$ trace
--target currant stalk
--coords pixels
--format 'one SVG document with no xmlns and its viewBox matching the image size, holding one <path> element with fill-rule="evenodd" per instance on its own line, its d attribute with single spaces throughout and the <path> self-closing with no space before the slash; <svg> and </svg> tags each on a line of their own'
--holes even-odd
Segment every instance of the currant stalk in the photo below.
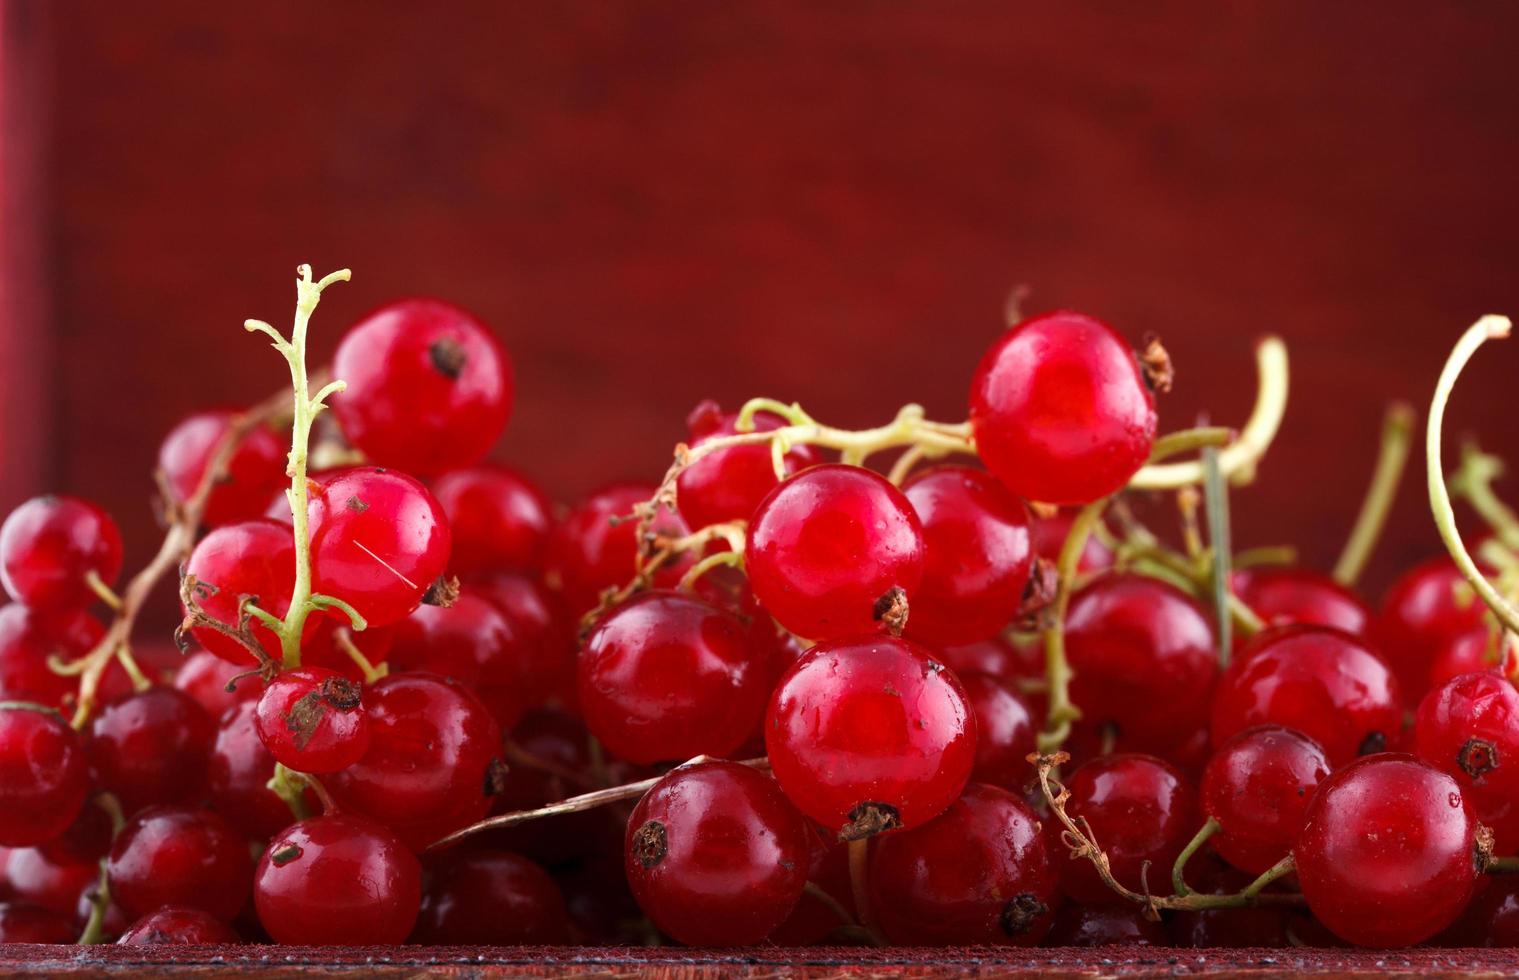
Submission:
<svg viewBox="0 0 1519 980">
<path fill-rule="evenodd" d="M 1416 417 L 1412 407 L 1401 401 L 1390 405 L 1385 413 L 1378 456 L 1371 481 L 1351 533 L 1331 576 L 1342 585 L 1353 586 L 1367 563 L 1384 526 L 1409 456 Z"/>
</svg>

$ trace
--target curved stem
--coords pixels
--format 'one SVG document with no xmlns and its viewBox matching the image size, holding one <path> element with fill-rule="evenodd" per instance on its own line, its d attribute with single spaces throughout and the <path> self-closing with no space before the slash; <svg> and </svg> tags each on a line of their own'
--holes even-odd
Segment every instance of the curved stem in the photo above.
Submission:
<svg viewBox="0 0 1519 980">
<path fill-rule="evenodd" d="M 1172 884 L 1174 893 L 1179 896 L 1191 895 L 1191 889 L 1186 885 L 1184 877 L 1185 866 L 1195 854 L 1220 828 L 1218 821 L 1210 817 L 1177 857 L 1172 870 Z"/>
<path fill-rule="evenodd" d="M 869 837 L 864 837 L 848 841 L 848 859 L 852 892 L 859 923 L 879 945 L 884 945 L 884 939 L 880 935 L 874 922 L 869 899 L 868 879 L 869 859 Z"/>
<path fill-rule="evenodd" d="M 1507 629 L 1519 633 L 1519 610 L 1515 610 L 1482 575 L 1460 537 L 1445 480 L 1441 458 L 1443 421 L 1446 405 L 1460 373 L 1479 347 L 1488 340 L 1508 337 L 1512 324 L 1506 317 L 1490 315 L 1480 319 L 1465 332 L 1453 349 L 1438 380 L 1429 413 L 1426 432 L 1426 470 L 1429 498 L 1437 529 L 1452 558 L 1464 577 Z"/>
<path fill-rule="evenodd" d="M 1465 499 L 1494 532 L 1497 538 L 1510 550 L 1519 550 L 1519 516 L 1498 497 L 1492 485 L 1503 472 L 1503 462 L 1496 457 L 1482 452 L 1474 443 L 1463 446 L 1461 468 L 1446 482 L 1452 496 Z"/>
<path fill-rule="evenodd" d="M 1411 450 L 1413 429 L 1416 419 L 1413 409 L 1404 402 L 1396 402 L 1388 407 L 1384 418 L 1379 451 L 1372 478 L 1351 533 L 1333 570 L 1333 578 L 1342 585 L 1353 586 L 1360 576 L 1382 532 Z"/>
<path fill-rule="evenodd" d="M 1072 723 L 1080 717 L 1080 710 L 1071 702 L 1069 691 L 1073 674 L 1066 656 L 1064 637 L 1065 623 L 1080 557 L 1094 526 L 1099 522 L 1108 500 L 1104 498 L 1084 507 L 1073 520 L 1057 562 L 1057 593 L 1052 605 L 1050 625 L 1044 632 L 1048 705 L 1045 730 L 1038 735 L 1037 744 L 1041 753 L 1047 754 L 1059 749 L 1069 735 Z"/>
<path fill-rule="evenodd" d="M 1279 879 L 1295 871 L 1295 858 L 1289 853 L 1240 892 L 1241 897 L 1254 898 L 1260 896 L 1264 888 Z"/>
<path fill-rule="evenodd" d="M 121 611 L 123 604 L 122 599 L 100 576 L 97 571 L 92 569 L 86 573 L 85 581 L 90 590 L 103 602 L 114 611 Z"/>
<path fill-rule="evenodd" d="M 804 886 L 803 891 L 825 907 L 828 911 L 838 918 L 840 926 L 858 926 L 857 922 L 841 902 L 836 899 L 824 889 L 812 881 L 807 881 Z"/>
</svg>

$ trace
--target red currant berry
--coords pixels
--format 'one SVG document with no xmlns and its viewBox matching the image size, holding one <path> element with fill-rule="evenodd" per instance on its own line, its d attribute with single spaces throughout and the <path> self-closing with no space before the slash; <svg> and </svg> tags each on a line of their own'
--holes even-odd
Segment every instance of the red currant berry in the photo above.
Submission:
<svg viewBox="0 0 1519 980">
<path fill-rule="evenodd" d="M 532 810 L 583 792 L 586 787 L 577 776 L 590 771 L 589 733 L 576 718 L 559 709 L 539 708 L 529 711 L 512 731 L 509 740 L 524 754 L 547 765 L 543 768 L 526 765 L 511 765 L 492 804 L 492 814 Z M 518 852 L 543 865 L 563 866 L 587 855 L 606 826 L 607 809 L 567 814 L 551 820 L 535 820 L 488 834 L 490 847 Z"/>
<path fill-rule="evenodd" d="M 215 484 L 207 500 L 202 522 L 209 527 L 259 518 L 269 503 L 289 482 L 286 473 L 286 456 L 288 445 L 267 426 L 257 426 L 249 431 L 232 454 L 225 473 Z M 234 421 L 236 413 L 229 410 L 212 410 L 195 414 L 181 421 L 166 437 L 159 451 L 158 464 L 175 504 L 182 504 L 191 498 L 199 486 L 207 468 Z"/>
<path fill-rule="evenodd" d="M 1449 557 L 1440 556 L 1416 566 L 1400 577 L 1386 593 L 1374 627 L 1375 637 L 1410 700 L 1423 696 L 1432 663 L 1445 645 L 1459 635 L 1484 625 L 1486 607 L 1475 595 Z"/>
<path fill-rule="evenodd" d="M 117 940 L 117 945 L 222 945 L 239 943 L 240 939 L 230 927 L 215 917 L 199 909 L 183 907 L 164 907 L 136 920 Z"/>
<path fill-rule="evenodd" d="M 347 438 L 374 462 L 426 476 L 479 463 L 500 436 L 509 417 L 514 389 L 511 361 L 489 328 L 470 312 L 437 299 L 409 298 L 390 303 L 363 317 L 344 335 L 333 360 L 333 374 L 347 383 L 346 391 L 332 398 L 332 407 Z"/>
<path fill-rule="evenodd" d="M 175 674 L 174 686 L 188 695 L 204 709 L 209 717 L 218 718 L 231 706 L 250 700 L 258 700 L 264 686 L 258 675 L 241 666 L 205 651 L 197 651 L 186 658 Z"/>
<path fill-rule="evenodd" d="M 103 807 L 86 803 L 81 809 L 75 820 L 60 834 L 38 846 L 48 859 L 61 864 L 97 861 L 108 853 L 113 838 L 113 829 L 111 817 Z"/>
<path fill-rule="evenodd" d="M 1123 753 L 1095 758 L 1075 770 L 1066 785 L 1071 795 L 1066 810 L 1073 819 L 1084 820 L 1108 856 L 1113 877 L 1131 891 L 1145 893 L 1143 873 L 1148 863 L 1151 888 L 1157 887 L 1201 824 L 1195 793 L 1177 768 L 1154 756 Z M 1063 873 L 1065 893 L 1076 901 L 1092 904 L 1111 904 L 1125 900 L 1105 884 L 1088 861 L 1070 862 Z"/>
<path fill-rule="evenodd" d="M 532 661 L 541 651 L 519 640 L 504 614 L 483 597 L 465 592 L 449 608 L 422 605 L 393 628 L 393 642 L 388 661 L 397 671 L 423 671 L 453 678 L 476 691 L 504 729 L 514 725 L 535 694 L 534 683 L 539 666 Z"/>
<path fill-rule="evenodd" d="M 1049 516 L 1039 517 L 1032 522 L 1032 537 L 1035 554 L 1051 561 L 1058 561 L 1060 555 L 1078 511 L 1074 508 L 1063 508 Z M 1113 567 L 1115 558 L 1111 549 L 1095 534 L 1089 534 L 1078 561 L 1077 572 L 1083 575 L 1109 570 Z"/>
<path fill-rule="evenodd" d="M 710 762 L 677 768 L 654 785 L 637 804 L 627 825 L 625 869 L 637 903 L 659 928 L 686 945 L 707 946 L 749 945 L 761 941 L 786 919 L 802 894 L 809 864 L 809 843 L 802 819 L 772 781 L 749 767 L 727 762 Z"/>
<path fill-rule="evenodd" d="M 380 821 L 409 842 L 423 846 L 452 830 L 479 819 L 486 811 L 494 786 L 501 741 L 500 729 L 478 699 L 458 683 L 428 674 L 394 674 L 376 683 L 365 695 L 370 735 L 369 749 L 357 763 L 331 776 L 326 783 L 341 807 Z M 439 823 L 451 824 L 438 833 Z"/>
<path fill-rule="evenodd" d="M 229 709 L 221 718 L 208 765 L 207 782 L 210 800 L 215 809 L 245 836 L 264 841 L 295 821 L 286 802 L 267 787 L 274 774 L 275 760 L 258 735 L 256 722 L 257 702 L 244 701 Z"/>
<path fill-rule="evenodd" d="M 770 445 L 762 443 L 721 449 L 699 459 L 680 474 L 677 481 L 677 499 L 681 515 L 692 528 L 738 520 L 749 520 L 760 502 L 778 483 Z M 711 440 L 737 434 L 738 413 L 723 413 L 717 403 L 709 400 L 699 403 L 687 418 L 693 449 Z M 811 446 L 799 445 L 788 450 L 784 457 L 785 472 L 792 474 L 818 462 L 818 453 Z M 783 426 L 785 421 L 772 413 L 760 412 L 754 415 L 752 432 L 772 431 Z"/>
<path fill-rule="evenodd" d="M 1413 753 L 1455 778 L 1474 817 L 1493 830 L 1499 845 L 1505 853 L 1519 847 L 1519 691 L 1504 677 L 1491 671 L 1463 674 L 1427 694 L 1418 707 L 1413 733 Z"/>
<path fill-rule="evenodd" d="M 998 479 L 1021 498 L 1057 504 L 1084 504 L 1119 490 L 1149 457 L 1157 428 L 1155 402 L 1133 351 L 1110 326 L 1086 315 L 1062 311 L 1033 317 L 1009 330 L 985 353 L 970 388 L 970 419 L 978 453 Z"/>
<path fill-rule="evenodd" d="M 230 626 L 238 625 L 241 603 L 248 597 L 261 609 L 281 619 L 286 615 L 295 583 L 296 555 L 290 528 L 272 520 L 260 519 L 226 525 L 212 531 L 196 545 L 185 568 L 186 576 L 194 576 L 193 598 L 203 614 Z M 249 668 L 258 666 L 258 658 L 239 642 L 208 626 L 192 628 L 190 634 L 208 651 L 232 663 Z M 268 656 L 278 661 L 282 653 L 278 635 L 257 619 L 251 620 L 252 633 Z M 308 620 L 308 634 L 316 626 L 317 616 Z"/>
<path fill-rule="evenodd" d="M 99 881 L 99 860 L 78 861 L 56 860 L 39 848 L 20 848 L 11 851 L 5 867 L 6 875 L 14 899 L 37 905 L 63 915 L 75 915 L 81 893 Z"/>
<path fill-rule="evenodd" d="M 597 606 L 603 590 L 621 587 L 631 581 L 636 571 L 638 520 L 631 516 L 635 505 L 650 501 L 656 488 L 640 484 L 618 484 L 598 490 L 577 507 L 551 532 L 547 570 L 562 592 L 570 614 L 577 618 Z M 650 530 L 653 535 L 666 538 L 680 538 L 690 532 L 680 515 L 661 509 Z M 668 588 L 676 584 L 690 561 L 686 560 L 666 566 L 655 578 L 655 584 Z"/>
<path fill-rule="evenodd" d="M 1065 630 L 1067 657 L 1076 676 L 1070 692 L 1089 728 L 1113 727 L 1128 746 L 1156 751 L 1168 751 L 1204 723 L 1203 712 L 1217 676 L 1217 655 L 1210 621 L 1200 605 L 1175 587 L 1158 579 L 1136 575 L 1106 575 L 1091 583 L 1072 598 Z"/>
<path fill-rule="evenodd" d="M 920 641 L 935 644 L 965 643 L 998 635 L 1017 616 L 1027 590 L 1033 556 L 1027 507 L 989 474 L 969 467 L 945 465 L 917 473 L 902 490 L 920 519 L 924 544 L 924 570 L 921 584 L 913 595 L 907 634 Z"/>
<path fill-rule="evenodd" d="M 1242 731 L 1221 744 L 1206 765 L 1201 786 L 1203 810 L 1222 828 L 1212 839 L 1217 852 L 1234 867 L 1258 876 L 1288 854 L 1301 829 L 1310 797 L 1331 770 L 1321 747 L 1296 731 L 1275 726 L 1263 726 Z"/>
<path fill-rule="evenodd" d="M 966 694 L 956 678 L 911 641 L 881 636 L 824 642 L 807 651 L 781 679 L 773 695 L 765 725 L 766 745 L 777 781 L 794 804 L 834 834 L 857 839 L 880 831 L 919 826 L 945 810 L 959 796 L 975 764 L 976 726 Z"/>
<path fill-rule="evenodd" d="M 449 472 L 434 481 L 432 492 L 447 516 L 454 542 L 449 570 L 465 579 L 486 573 L 506 571 L 531 572 L 542 567 L 552 521 L 549 502 L 540 489 L 515 471 L 494 464 Z"/>
<path fill-rule="evenodd" d="M 920 520 L 905 496 L 878 474 L 856 466 L 831 464 L 812 467 L 778 485 L 758 506 L 747 532 L 746 565 L 755 596 L 788 631 L 811 639 L 832 639 L 879 630 L 883 618 L 898 614 L 894 608 L 915 595 L 924 569 L 924 544 Z"/>
<path fill-rule="evenodd" d="M 321 485 L 310 501 L 311 557 L 314 591 L 339 598 L 353 606 L 373 627 L 396 623 L 414 610 L 445 569 L 451 548 L 450 529 L 441 508 L 422 484 L 401 472 L 368 467 L 348 470 Z"/>
<path fill-rule="evenodd" d="M 257 705 L 256 720 L 259 736 L 276 761 L 296 771 L 306 773 L 331 773 L 348 767 L 362 758 L 369 746 L 369 731 L 360 685 L 332 671 L 317 667 L 306 667 L 282 672 L 269 682 Z"/>
<path fill-rule="evenodd" d="M 0 582 L 12 598 L 43 614 L 85 609 L 97 598 L 87 581 L 92 572 L 108 585 L 113 584 L 122 567 L 122 543 L 116 523 L 103 509 L 88 501 L 66 496 L 42 496 L 29 500 L 13 510 L 0 527 Z"/>
<path fill-rule="evenodd" d="M 328 815 L 298 822 L 274 838 L 258 862 L 253 891 L 259 922 L 275 942 L 292 945 L 393 945 L 405 942 L 416 920 L 421 900 L 421 867 L 416 857 L 388 830 L 367 820 L 347 815 Z"/>
<path fill-rule="evenodd" d="M 1385 662 L 1363 640 L 1326 627 L 1290 626 L 1272 628 L 1257 635 L 1237 656 L 1220 681 L 1212 706 L 1212 739 L 1217 745 L 1243 729 L 1269 723 L 1297 730 L 1320 745 L 1333 765 L 1341 765 L 1358 755 L 1379 751 L 1402 729 L 1402 713 L 1398 683 Z"/>
<path fill-rule="evenodd" d="M 172 688 L 156 687 L 130 696 L 105 707 L 93 721 L 88 742 L 89 756 L 99 787 L 115 794 L 128 813 L 148 805 L 190 802 L 198 798 L 203 790 L 214 725 L 201 707 L 183 693 Z"/>
<path fill-rule="evenodd" d="M 251 882 L 252 864 L 246 840 L 219 816 L 211 811 L 184 807 L 152 807 L 129 820 L 112 845 L 107 873 L 112 899 L 131 915 L 141 916 L 166 906 L 197 908 L 229 923 L 244 906 Z"/>
<path fill-rule="evenodd" d="M 1045 673 L 1044 653 L 1042 643 L 1020 648 L 1003 635 L 967 644 L 940 647 L 941 661 L 959 676 L 978 671 L 1002 679 L 1043 677 Z"/>
<path fill-rule="evenodd" d="M 78 929 L 71 917 L 33 904 L 22 902 L 6 901 L 0 903 L 0 945 L 23 944 L 40 944 L 73 945 L 78 937 Z"/>
<path fill-rule="evenodd" d="M 501 851 L 487 851 L 444 856 L 430 867 L 421 909 L 411 941 L 432 945 L 554 945 L 567 941 L 568 920 L 564 899 L 553 879 L 542 868 L 520 855 Z"/>
<path fill-rule="evenodd" d="M 75 732 L 54 712 L 0 704 L 0 844 L 13 847 L 39 846 L 66 831 L 79 815 L 90 788 L 89 766 L 84 748 Z"/>
<path fill-rule="evenodd" d="M 1108 946 L 1166 946 L 1170 943 L 1165 928 L 1159 923 L 1147 919 L 1140 908 L 1134 906 L 1094 905 L 1066 903 L 1057 912 L 1044 944 L 1051 947 L 1090 948 Z"/>
<path fill-rule="evenodd" d="M 682 760 L 700 754 L 725 756 L 741 745 L 757 728 L 768 694 L 766 667 L 751 646 L 746 629 L 736 616 L 694 597 L 674 592 L 652 592 L 634 597 L 606 615 L 588 638 L 579 660 L 578 687 L 580 709 L 591 732 L 614 753 L 636 763 Z"/>
<path fill-rule="evenodd" d="M 77 677 L 61 675 L 48 666 L 49 658 L 53 656 L 66 663 L 75 661 L 93 649 L 103 637 L 105 630 L 96 619 L 84 612 L 69 612 L 51 616 L 38 613 L 17 602 L 0 608 L 0 697 L 9 700 L 27 701 L 60 708 L 74 701 L 78 685 Z M 98 695 L 100 702 L 112 700 L 132 690 L 130 680 L 116 662 L 106 670 Z"/>
<path fill-rule="evenodd" d="M 1298 624 L 1332 627 L 1357 636 L 1368 636 L 1372 618 L 1370 610 L 1356 594 L 1327 575 L 1304 568 L 1261 568 L 1235 571 L 1230 579 L 1233 591 L 1268 626 Z"/>
<path fill-rule="evenodd" d="M 1057 869 L 1036 815 L 1022 800 L 1001 789 L 973 782 L 943 814 L 917 829 L 883 838 L 876 847 L 868 869 L 871 904 L 886 935 L 892 942 L 911 945 L 1037 944 L 1050 927 L 1059 892 Z"/>
<path fill-rule="evenodd" d="M 1456 920 L 1475 892 L 1488 856 L 1479 844 L 1479 829 L 1454 778 L 1409 755 L 1381 754 L 1362 759 L 1328 776 L 1310 802 L 1304 828 L 1294 849 L 1297 874 L 1311 913 L 1337 936 L 1356 945 L 1379 947 L 1408 946 L 1429 938 Z"/>
<path fill-rule="evenodd" d="M 1008 682 L 987 674 L 970 672 L 958 674 L 974 716 L 977 734 L 975 764 L 972 779 L 1002 788 L 1018 787 L 1029 781 L 1034 772 L 1026 758 L 1036 750 L 1036 737 L 1040 724 L 1025 701 Z"/>
<path fill-rule="evenodd" d="M 810 848 L 811 859 L 807 879 L 819 891 L 833 900 L 836 906 L 819 898 L 811 889 L 805 891 L 790 915 L 766 940 L 777 946 L 809 946 L 823 941 L 842 927 L 851 925 L 858 917 L 854 902 L 847 844 L 825 836 L 815 823 L 804 820 Z"/>
<path fill-rule="evenodd" d="M 1519 882 L 1511 874 L 1493 878 L 1481 889 L 1455 923 L 1436 937 L 1432 944 L 1450 947 L 1519 947 Z"/>
<path fill-rule="evenodd" d="M 1490 671 L 1501 666 L 1501 658 L 1497 639 L 1485 625 L 1459 634 L 1443 643 L 1431 664 L 1425 691 L 1435 690 L 1459 675 L 1476 672 Z"/>
<path fill-rule="evenodd" d="M 574 632 L 558 597 L 539 582 L 521 575 L 502 573 L 472 582 L 467 591 L 490 601 L 506 618 L 514 639 L 522 651 L 513 658 L 528 670 L 524 678 L 526 700 L 534 704 L 554 697 L 567 702 L 573 702 L 578 648 L 573 638 Z"/>
<path fill-rule="evenodd" d="M 1192 912 L 1178 911 L 1168 919 L 1167 928 L 1174 945 L 1193 948 L 1278 948 L 1290 945 L 1287 917 L 1283 909 L 1263 906 L 1251 908 L 1229 908 Z M 1202 851 L 1188 865 L 1188 884 L 1196 894 L 1236 894 L 1251 884 L 1254 877 L 1233 869 L 1214 856 Z"/>
</svg>

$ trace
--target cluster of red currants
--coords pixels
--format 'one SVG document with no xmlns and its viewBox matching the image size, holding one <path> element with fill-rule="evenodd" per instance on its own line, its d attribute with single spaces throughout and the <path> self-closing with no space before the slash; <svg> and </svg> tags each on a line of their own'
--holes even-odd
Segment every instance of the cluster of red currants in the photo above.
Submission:
<svg viewBox="0 0 1519 980">
<path fill-rule="evenodd" d="M 1138 355 L 1107 325 L 1076 313 L 1045 314 L 1014 325 L 989 350 L 972 380 L 968 422 L 936 424 L 911 405 L 883 428 L 852 433 L 819 424 L 798 407 L 758 399 L 731 413 L 704 402 L 661 484 L 616 484 L 559 513 L 524 475 L 482 461 L 507 422 L 513 387 L 508 356 L 476 317 L 442 302 L 409 299 L 377 310 L 349 329 L 319 395 L 307 392 L 304 333 L 321 288 L 304 268 L 291 337 L 256 323 L 292 365 L 294 410 L 199 413 L 175 428 L 159 454 L 168 556 L 117 593 L 123 550 L 113 519 L 86 500 L 43 496 L 19 506 L 0 527 L 0 579 L 13 601 L 0 616 L 0 942 L 383 944 L 862 943 L 1236 946 L 1519 942 L 1519 889 L 1498 875 L 1519 851 L 1519 703 L 1499 633 L 1456 564 L 1442 557 L 1407 573 L 1374 613 L 1344 580 L 1228 549 L 1224 481 L 1246 477 L 1266 445 L 1210 428 L 1157 439 L 1156 396 L 1171 380 L 1158 343 Z M 184 658 L 164 672 L 134 660 L 129 634 L 156 567 L 180 563 Z M 1177 489 L 1183 544 L 1173 548 L 1141 522 L 1131 501 Z M 1197 524 L 1197 486 L 1207 486 L 1208 541 Z M 336 424 L 310 433 L 329 396 Z M 869 457 L 902 451 L 885 473 Z M 290 422 L 288 451 L 271 423 Z"/>
</svg>

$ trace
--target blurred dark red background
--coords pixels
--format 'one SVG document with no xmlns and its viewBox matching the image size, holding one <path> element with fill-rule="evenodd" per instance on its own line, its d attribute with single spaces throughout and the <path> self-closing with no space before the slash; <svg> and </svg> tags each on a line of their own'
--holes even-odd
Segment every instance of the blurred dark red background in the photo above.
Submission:
<svg viewBox="0 0 1519 980">
<path fill-rule="evenodd" d="M 294 265 L 352 266 L 356 278 L 325 301 L 313 329 L 321 357 L 367 307 L 406 293 L 437 294 L 474 308 L 500 331 L 519 368 L 517 411 L 498 453 L 568 500 L 609 479 L 658 475 L 692 403 L 711 395 L 731 406 L 756 393 L 801 400 L 819 418 L 872 425 L 913 399 L 942 419 L 963 418 L 965 385 L 1015 283 L 1032 286 L 1030 307 L 1071 306 L 1105 317 L 1131 337 L 1161 333 L 1180 368 L 1176 392 L 1163 402 L 1163 427 L 1242 421 L 1253 396 L 1252 337 L 1272 330 L 1288 338 L 1294 369 L 1290 417 L 1258 483 L 1234 501 L 1242 544 L 1293 542 L 1322 566 L 1338 552 L 1373 461 L 1378 421 L 1389 398 L 1426 402 L 1448 345 L 1479 313 L 1519 311 L 1519 96 L 1511 56 L 1519 37 L 1519 5 L 1245 3 L 1128 5 L 821 3 L 817 4 L 272 2 L 236 4 L 0 0 L 3 273 L 0 277 L 0 509 L 46 487 L 97 497 L 123 520 L 132 559 L 144 560 L 156 539 L 148 504 L 156 443 L 179 416 L 207 404 L 252 402 L 285 384 L 284 365 L 238 325 L 246 316 L 288 321 Z M 1454 403 L 1451 424 L 1499 450 L 1519 451 L 1510 405 L 1519 348 L 1484 351 Z M 1413 471 L 1370 582 L 1438 546 Z"/>
</svg>

